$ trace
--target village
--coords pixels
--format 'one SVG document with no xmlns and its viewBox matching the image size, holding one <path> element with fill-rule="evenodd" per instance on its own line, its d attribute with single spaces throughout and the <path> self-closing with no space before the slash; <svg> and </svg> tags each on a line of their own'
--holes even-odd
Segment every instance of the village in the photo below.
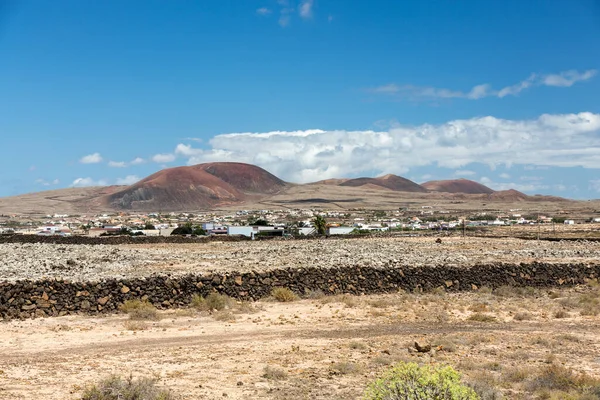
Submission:
<svg viewBox="0 0 600 400">
<path fill-rule="evenodd" d="M 600 223 L 600 217 L 593 216 L 585 219 L 570 219 L 567 212 L 561 211 L 552 216 L 539 214 L 525 214 L 519 209 L 501 210 L 458 214 L 450 211 L 437 209 L 433 206 L 422 206 L 418 209 L 402 209 L 389 211 L 356 209 L 344 211 L 332 211 L 312 209 L 260 210 L 239 210 L 234 212 L 168 213 L 109 213 L 90 215 L 55 214 L 42 216 L 18 215 L 0 215 L 0 234 L 13 234 L 47 236 L 82 236 L 97 237 L 123 234 L 135 236 L 206 235 L 240 235 L 252 238 L 259 236 L 297 236 L 317 234 L 338 235 L 363 234 L 376 232 L 437 230 L 444 231 L 484 227 L 509 227 L 515 225 L 570 225 L 590 223 Z M 319 231 L 315 225 L 316 217 L 324 222 L 324 231 Z"/>
</svg>

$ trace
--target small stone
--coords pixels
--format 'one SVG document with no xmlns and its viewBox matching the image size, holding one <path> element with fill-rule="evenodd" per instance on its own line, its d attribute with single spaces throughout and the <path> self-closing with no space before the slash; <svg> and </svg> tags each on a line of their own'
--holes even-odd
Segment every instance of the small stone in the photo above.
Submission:
<svg viewBox="0 0 600 400">
<path fill-rule="evenodd" d="M 242 276 L 236 276 L 234 280 L 237 285 L 242 285 Z"/>
<path fill-rule="evenodd" d="M 36 305 L 34 304 L 30 304 L 32 305 L 24 305 L 20 308 L 24 311 L 28 311 L 32 310 L 36 308 Z"/>
<path fill-rule="evenodd" d="M 242 381 L 238 381 L 237 384 L 237 386 L 243 386 L 243 382 Z"/>
<path fill-rule="evenodd" d="M 44 291 L 42 297 L 41 297 L 44 301 L 48 301 L 49 299 L 49 298 L 48 294 Z"/>
<path fill-rule="evenodd" d="M 121 289 L 121 293 L 125 294 L 129 292 L 130 292 L 130 288 L 126 286 L 122 286 Z"/>
<path fill-rule="evenodd" d="M 96 301 L 102 306 L 103 306 L 109 301 L 109 297 L 107 296 L 105 297 L 100 298 Z"/>
<path fill-rule="evenodd" d="M 86 310 L 90 308 L 91 306 L 90 302 L 87 300 L 83 300 L 80 305 L 80 308 Z"/>
</svg>

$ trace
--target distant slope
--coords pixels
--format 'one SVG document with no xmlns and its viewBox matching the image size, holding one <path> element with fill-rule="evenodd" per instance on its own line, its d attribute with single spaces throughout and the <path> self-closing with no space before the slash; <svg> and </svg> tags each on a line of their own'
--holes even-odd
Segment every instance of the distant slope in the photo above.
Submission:
<svg viewBox="0 0 600 400">
<path fill-rule="evenodd" d="M 494 193 L 494 190 L 477 182 L 466 179 L 457 179 L 453 180 L 445 180 L 429 181 L 420 185 L 430 191 L 453 193 L 476 194 L 490 194 Z"/>
<path fill-rule="evenodd" d="M 276 193 L 286 187 L 286 183 L 263 169 L 253 165 L 238 163 L 209 163 L 183 167 L 178 167 L 162 170 L 120 191 L 106 197 L 106 203 L 110 206 L 117 209 L 138 210 L 186 210 L 209 209 L 217 206 L 243 202 L 250 197 L 262 197 Z"/>
<path fill-rule="evenodd" d="M 410 192 L 419 192 L 423 193 L 428 191 L 427 190 L 414 182 L 402 177 L 391 174 L 375 178 L 367 178 L 365 177 L 346 180 L 338 185 L 341 186 L 358 187 L 365 186 L 377 186 L 395 191 Z"/>
<path fill-rule="evenodd" d="M 509 202 L 526 201 L 530 200 L 530 196 L 518 191 L 513 189 L 508 189 L 510 190 L 497 191 L 489 195 L 489 199 L 495 201 Z"/>
</svg>

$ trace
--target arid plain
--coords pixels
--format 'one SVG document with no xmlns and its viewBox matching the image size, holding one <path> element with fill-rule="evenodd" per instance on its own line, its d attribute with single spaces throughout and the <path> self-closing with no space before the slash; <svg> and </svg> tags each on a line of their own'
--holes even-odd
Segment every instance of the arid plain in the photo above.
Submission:
<svg viewBox="0 0 600 400">
<path fill-rule="evenodd" d="M 254 398 L 277 399 L 359 399 L 366 385 L 387 367 L 398 361 L 452 364 L 485 399 L 576 398 L 594 398 L 584 388 L 600 380 L 599 316 L 600 290 L 595 281 L 571 287 L 557 283 L 549 287 L 480 287 L 464 292 L 447 293 L 443 286 L 426 291 L 363 295 L 328 294 L 313 290 L 283 303 L 272 297 L 249 303 L 226 298 L 212 309 L 203 303 L 152 312 L 142 316 L 131 314 L 80 315 L 4 321 L 0 324 L 0 399 L 79 399 L 85 387 L 111 374 L 153 377 L 179 399 Z M 1 246 L 3 274 L 11 280 L 51 277 L 93 282 L 110 277 L 135 277 L 167 272 L 171 274 L 254 271 L 287 267 L 300 268 L 316 265 L 325 268 L 357 264 L 381 267 L 390 262 L 398 266 L 465 266 L 486 263 L 571 263 L 597 265 L 600 259 L 600 241 L 544 241 L 453 236 L 436 243 L 435 238 L 393 237 L 350 239 L 295 240 L 182 244 L 93 246 L 34 244 L 5 244 Z M 414 342 L 431 347 L 431 351 L 417 352 Z"/>
</svg>

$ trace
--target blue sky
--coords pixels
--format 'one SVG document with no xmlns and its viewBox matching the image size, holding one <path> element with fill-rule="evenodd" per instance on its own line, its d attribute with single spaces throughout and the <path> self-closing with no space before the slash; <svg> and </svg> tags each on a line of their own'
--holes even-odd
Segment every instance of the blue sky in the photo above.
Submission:
<svg viewBox="0 0 600 400">
<path fill-rule="evenodd" d="M 583 199 L 600 197 L 600 41 L 600 3 L 594 0 L 500 1 L 406 1 L 278 0 L 160 1 L 0 0 L 0 131 L 3 153 L 0 163 L 0 196 L 84 185 L 130 183 L 166 167 L 213 161 L 241 161 L 257 164 L 291 182 L 395 173 L 417 181 L 462 177 L 476 180 L 496 189 L 514 188 L 530 194 L 543 193 Z"/>
</svg>

